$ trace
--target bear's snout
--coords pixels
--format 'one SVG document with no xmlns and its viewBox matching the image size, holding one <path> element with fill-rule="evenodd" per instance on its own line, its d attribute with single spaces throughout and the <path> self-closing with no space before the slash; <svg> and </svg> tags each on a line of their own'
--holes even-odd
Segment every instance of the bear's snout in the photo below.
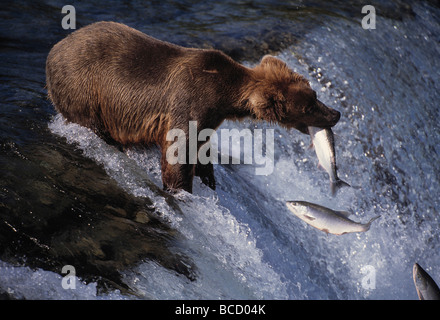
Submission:
<svg viewBox="0 0 440 320">
<path fill-rule="evenodd" d="M 331 126 L 332 126 L 336 125 L 339 120 L 340 120 L 341 114 L 340 112 L 334 109 L 330 109 L 330 111 L 332 115 L 332 117 L 330 121 L 332 123 Z"/>
<path fill-rule="evenodd" d="M 332 127 L 337 124 L 338 121 L 340 120 L 341 114 L 340 112 L 327 106 L 320 101 L 318 100 L 317 102 L 319 109 L 322 114 L 324 122 L 326 122 L 321 125 L 321 127 Z"/>
</svg>

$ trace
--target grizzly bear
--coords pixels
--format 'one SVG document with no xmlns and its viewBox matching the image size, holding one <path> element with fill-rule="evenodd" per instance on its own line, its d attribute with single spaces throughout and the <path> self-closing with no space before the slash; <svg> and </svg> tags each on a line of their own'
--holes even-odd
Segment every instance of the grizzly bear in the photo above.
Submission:
<svg viewBox="0 0 440 320">
<path fill-rule="evenodd" d="M 188 133 L 189 121 L 197 121 L 197 132 L 205 128 L 216 129 L 226 119 L 240 119 L 248 116 L 258 119 L 277 123 L 287 128 L 295 128 L 307 135 L 309 126 L 326 128 L 334 126 L 340 118 L 339 112 L 326 106 L 318 100 L 315 92 L 304 77 L 290 70 L 284 62 L 272 56 L 265 56 L 257 66 L 249 68 L 236 62 L 222 52 L 215 50 L 187 48 L 158 40 L 125 25 L 113 22 L 97 22 L 73 32 L 54 46 L 49 53 L 46 64 L 46 79 L 49 99 L 66 120 L 90 128 L 106 141 L 124 146 L 157 144 L 161 150 L 161 165 L 163 188 L 172 191 L 183 189 L 191 193 L 194 174 L 200 176 L 203 182 L 214 189 L 215 183 L 212 164 L 169 164 L 166 159 L 166 150 L 174 142 L 166 140 L 167 132 L 175 127 Z"/>
</svg>

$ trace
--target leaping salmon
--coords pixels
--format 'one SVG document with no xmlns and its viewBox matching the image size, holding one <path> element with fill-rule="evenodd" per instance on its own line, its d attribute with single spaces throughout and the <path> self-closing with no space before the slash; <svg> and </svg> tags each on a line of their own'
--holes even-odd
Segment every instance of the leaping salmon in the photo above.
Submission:
<svg viewBox="0 0 440 320">
<path fill-rule="evenodd" d="M 298 217 L 310 225 L 324 232 L 339 235 L 356 232 L 364 232 L 369 230 L 372 222 L 381 216 L 377 216 L 371 219 L 368 223 L 364 224 L 352 221 L 348 217 L 351 213 L 343 211 L 336 211 L 320 205 L 304 201 L 288 201 L 286 204 L 290 211 Z"/>
<path fill-rule="evenodd" d="M 314 148 L 319 161 L 319 166 L 325 169 L 328 174 L 330 179 L 330 183 L 331 193 L 334 196 L 339 188 L 346 186 L 350 187 L 350 185 L 344 181 L 339 179 L 337 175 L 337 171 L 335 151 L 334 142 L 334 137 L 333 133 L 331 129 L 325 129 L 314 127 L 309 126 L 308 131 L 311 137 Z"/>
<path fill-rule="evenodd" d="M 413 278 L 417 293 L 420 300 L 440 300 L 440 290 L 436 283 L 426 271 L 419 265 L 416 262 L 413 267 Z"/>
</svg>

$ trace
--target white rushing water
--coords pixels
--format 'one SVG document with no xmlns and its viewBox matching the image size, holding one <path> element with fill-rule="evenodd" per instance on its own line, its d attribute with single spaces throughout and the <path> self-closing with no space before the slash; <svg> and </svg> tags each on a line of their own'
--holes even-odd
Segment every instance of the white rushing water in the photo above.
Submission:
<svg viewBox="0 0 440 320">
<path fill-rule="evenodd" d="M 137 196 L 148 196 L 186 240 L 187 254 L 197 267 L 197 281 L 191 281 L 149 260 L 124 274 L 124 282 L 142 297 L 160 299 L 417 299 L 412 277 L 412 265 L 418 261 L 436 280 L 440 281 L 439 195 L 440 185 L 440 135 L 438 102 L 440 77 L 439 11 L 425 6 L 414 6 L 416 17 L 412 20 L 394 21 L 378 16 L 376 30 L 363 30 L 359 22 L 332 18 L 306 35 L 302 42 L 278 55 L 294 70 L 306 76 L 324 103 L 341 111 L 343 117 L 334 128 L 339 177 L 357 188 L 342 188 L 334 199 L 329 195 L 328 174 L 316 168 L 317 162 L 313 149 L 309 149 L 310 137 L 295 131 L 289 131 L 265 123 L 243 122 L 226 122 L 219 128 L 256 129 L 275 128 L 275 160 L 273 173 L 266 176 L 255 175 L 255 165 L 215 165 L 217 191 L 212 191 L 195 178 L 193 195 L 182 192 L 178 196 L 183 215 L 175 215 L 163 199 L 141 183 L 144 173 L 161 188 L 159 157 L 154 149 L 149 151 L 132 149 L 122 153 L 107 145 L 88 130 L 75 124 L 66 124 L 59 115 L 48 125 L 52 132 L 64 137 L 105 168 L 106 172 L 125 190 Z M 96 284 L 79 284 L 76 290 L 64 290 L 60 287 L 61 277 L 53 272 L 16 267 L 1 262 L 2 286 L 19 297 L 53 299 L 103 299 L 128 298 L 117 292 L 96 296 Z M 351 211 L 353 220 L 365 222 L 377 215 L 381 215 L 368 232 L 340 236 L 328 235 L 311 227 L 292 215 L 285 206 L 286 200 L 303 200 L 318 203 L 334 209 Z"/>
</svg>

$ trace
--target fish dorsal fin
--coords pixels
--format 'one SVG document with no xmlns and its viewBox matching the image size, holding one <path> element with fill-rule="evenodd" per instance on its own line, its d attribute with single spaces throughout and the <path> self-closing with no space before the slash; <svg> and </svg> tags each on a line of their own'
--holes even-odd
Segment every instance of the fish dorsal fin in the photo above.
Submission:
<svg viewBox="0 0 440 320">
<path fill-rule="evenodd" d="M 353 213 L 346 211 L 336 211 L 336 213 L 342 217 L 347 218 Z"/>
</svg>

